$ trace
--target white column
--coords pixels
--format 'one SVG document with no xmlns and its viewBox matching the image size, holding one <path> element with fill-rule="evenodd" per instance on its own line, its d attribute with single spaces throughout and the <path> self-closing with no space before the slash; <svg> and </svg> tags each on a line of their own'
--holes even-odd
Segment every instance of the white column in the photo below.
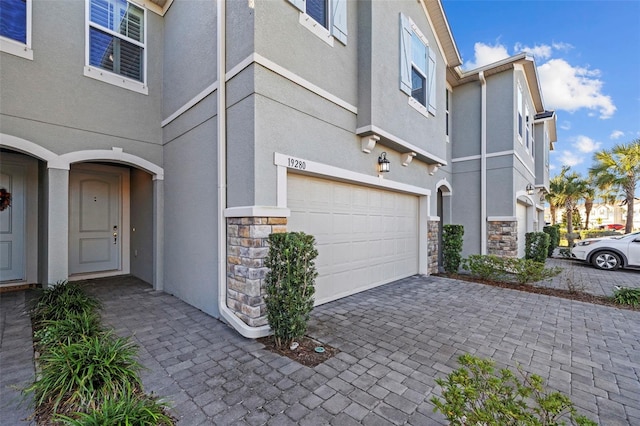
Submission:
<svg viewBox="0 0 640 426">
<path fill-rule="evenodd" d="M 47 240 L 46 244 L 47 250 L 47 268 L 44 285 L 51 285 L 68 278 L 69 270 L 69 207 L 69 169 L 63 169 L 49 168 L 47 179 Z"/>
<path fill-rule="evenodd" d="M 164 191 L 164 180 L 154 178 L 153 185 L 153 246 L 153 288 L 157 291 L 163 291 L 164 285 L 163 281 L 164 275 Z"/>
</svg>

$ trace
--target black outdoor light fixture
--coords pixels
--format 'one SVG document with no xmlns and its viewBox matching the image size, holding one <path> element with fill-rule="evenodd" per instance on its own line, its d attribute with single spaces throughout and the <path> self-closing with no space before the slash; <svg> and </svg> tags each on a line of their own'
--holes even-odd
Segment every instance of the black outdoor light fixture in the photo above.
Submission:
<svg viewBox="0 0 640 426">
<path fill-rule="evenodd" d="M 382 152 L 378 158 L 379 170 L 380 173 L 384 173 L 389 172 L 390 168 L 390 162 L 386 157 L 387 153 L 386 152 Z"/>
<path fill-rule="evenodd" d="M 530 182 L 528 185 L 527 183 L 526 190 L 528 195 L 533 195 L 535 192 L 535 188 Z"/>
</svg>

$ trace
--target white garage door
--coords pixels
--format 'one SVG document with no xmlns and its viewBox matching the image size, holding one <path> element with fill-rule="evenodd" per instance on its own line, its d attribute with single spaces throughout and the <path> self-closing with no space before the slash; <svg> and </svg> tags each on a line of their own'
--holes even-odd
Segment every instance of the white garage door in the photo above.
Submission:
<svg viewBox="0 0 640 426">
<path fill-rule="evenodd" d="M 527 206 L 520 203 L 516 203 L 516 213 L 518 230 L 517 231 L 518 257 L 525 257 L 525 235 L 527 231 Z"/>
<path fill-rule="evenodd" d="M 316 305 L 418 273 L 418 197 L 410 195 L 310 177 L 289 174 L 288 179 L 288 206 L 292 212 L 287 227 L 289 231 L 302 231 L 315 237 L 319 254 L 316 263 L 319 275 L 316 281 Z"/>
</svg>

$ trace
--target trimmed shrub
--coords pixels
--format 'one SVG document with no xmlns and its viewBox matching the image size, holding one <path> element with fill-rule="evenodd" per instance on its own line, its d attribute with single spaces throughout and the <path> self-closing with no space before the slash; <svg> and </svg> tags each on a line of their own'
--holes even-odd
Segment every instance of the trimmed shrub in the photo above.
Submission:
<svg viewBox="0 0 640 426">
<path fill-rule="evenodd" d="M 34 332 L 34 342 L 36 347 L 40 352 L 44 352 L 49 348 L 64 342 L 73 343 L 80 341 L 84 337 L 91 337 L 96 336 L 104 331 L 100 323 L 100 318 L 98 314 L 93 312 L 72 313 L 68 318 L 57 320 L 42 320 L 40 323 L 41 328 Z"/>
<path fill-rule="evenodd" d="M 581 239 L 592 238 L 597 238 L 611 236 L 622 235 L 625 233 L 612 230 L 597 230 L 591 229 L 593 230 L 583 230 L 579 233 Z"/>
<path fill-rule="evenodd" d="M 267 320 L 274 334 L 275 342 L 278 348 L 287 347 L 297 338 L 302 337 L 306 333 L 308 319 L 313 308 L 315 291 L 314 284 L 317 273 L 314 260 L 318 254 L 314 246 L 315 240 L 313 236 L 300 232 L 277 233 L 269 236 L 270 249 L 264 265 L 270 269 L 266 276 L 266 296 Z"/>
<path fill-rule="evenodd" d="M 448 224 L 443 226 L 443 258 L 444 268 L 447 273 L 458 273 L 462 259 L 461 254 L 463 246 L 463 241 L 464 229 L 463 225 Z"/>
<path fill-rule="evenodd" d="M 560 240 L 560 234 L 559 225 L 553 225 L 549 226 L 545 226 L 542 231 L 549 235 L 549 243 L 547 257 L 552 257 L 555 248 L 559 246 Z"/>
<path fill-rule="evenodd" d="M 565 419 L 578 426 L 596 426 L 597 424 L 586 417 L 578 414 L 574 405 L 569 397 L 557 391 L 551 392 L 545 390 L 543 378 L 535 374 L 527 375 L 519 368 L 520 379 L 510 369 L 501 369 L 498 374 L 494 369 L 495 362 L 490 359 L 482 359 L 466 353 L 458 358 L 461 367 L 448 375 L 446 379 L 436 378 L 436 383 L 442 387 L 442 399 L 434 396 L 430 400 L 434 405 L 434 412 L 440 411 L 447 419 L 450 425 L 462 426 L 467 425 L 563 425 Z"/>
<path fill-rule="evenodd" d="M 544 263 L 548 255 L 548 248 L 550 244 L 550 236 L 544 232 L 531 232 L 525 234 L 525 259 L 530 259 L 539 262 Z"/>
<path fill-rule="evenodd" d="M 540 281 L 558 275 L 561 271 L 560 267 L 546 268 L 544 263 L 534 261 L 530 259 L 524 259 L 501 257 L 494 255 L 472 255 L 462 261 L 462 268 L 469 271 L 471 276 L 482 279 L 491 280 L 510 283 L 515 282 L 521 284 Z"/>
</svg>

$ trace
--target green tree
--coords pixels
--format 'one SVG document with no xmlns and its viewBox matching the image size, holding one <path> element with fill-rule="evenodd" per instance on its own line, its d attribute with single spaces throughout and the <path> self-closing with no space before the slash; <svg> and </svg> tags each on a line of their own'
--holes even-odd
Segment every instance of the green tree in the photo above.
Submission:
<svg viewBox="0 0 640 426">
<path fill-rule="evenodd" d="M 586 182 L 585 191 L 583 195 L 585 203 L 585 216 L 584 229 L 589 229 L 590 214 L 592 210 L 595 198 L 597 193 L 597 189 L 590 177 Z"/>
<path fill-rule="evenodd" d="M 557 210 L 563 206 L 563 201 L 559 196 L 561 185 L 562 180 L 560 176 L 556 176 L 551 178 L 549 183 L 550 187 L 550 193 L 545 194 L 545 200 L 550 204 L 551 224 L 554 225 L 557 223 Z"/>
<path fill-rule="evenodd" d="M 610 188 L 624 194 L 624 199 L 623 204 L 627 205 L 627 212 L 625 232 L 631 233 L 633 225 L 634 200 L 637 183 L 640 179 L 640 139 L 636 139 L 628 144 L 620 144 L 613 147 L 609 150 L 605 150 L 599 151 L 594 154 L 594 166 L 589 169 L 590 174 L 598 186 L 602 188 Z"/>
</svg>

